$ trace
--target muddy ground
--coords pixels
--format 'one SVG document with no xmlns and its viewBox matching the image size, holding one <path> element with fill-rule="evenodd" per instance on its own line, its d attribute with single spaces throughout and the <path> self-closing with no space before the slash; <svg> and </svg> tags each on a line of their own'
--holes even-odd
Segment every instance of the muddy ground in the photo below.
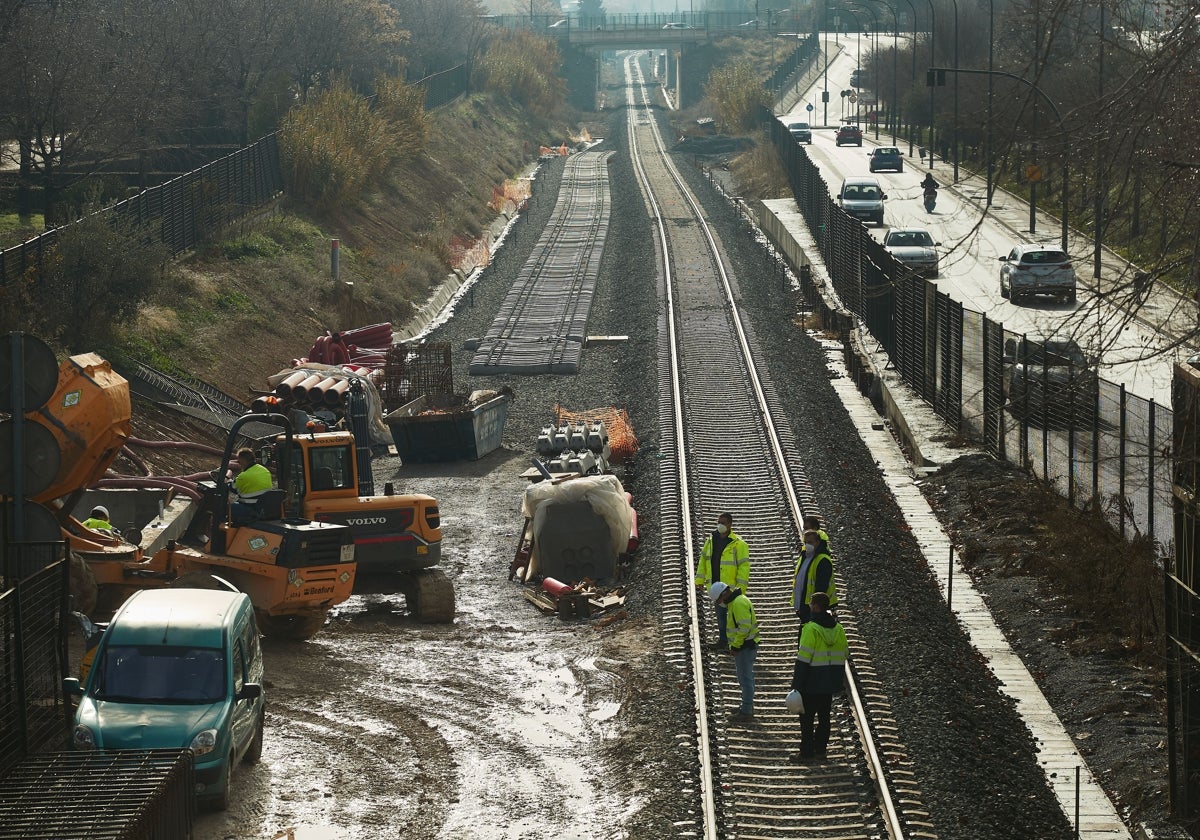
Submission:
<svg viewBox="0 0 1200 840">
<path fill-rule="evenodd" d="M 518 383 L 503 448 L 478 461 L 401 467 L 395 458 L 376 461 L 376 481 L 439 497 L 445 531 L 444 566 L 458 590 L 457 616 L 451 625 L 419 625 L 406 615 L 402 596 L 382 586 L 338 607 L 325 630 L 305 645 L 266 641 L 268 714 L 263 762 L 238 771 L 229 811 L 198 818 L 196 840 L 272 837 L 288 828 L 324 826 L 338 838 L 659 838 L 673 836 L 689 766 L 678 739 L 689 737 L 691 708 L 688 688 L 659 656 L 654 517 L 654 465 L 653 298 L 636 284 L 654 270 L 641 245 L 608 251 L 589 331 L 632 336 L 627 346 L 589 350 L 581 377 L 528 378 Z M 1012 559 L 1035 552 L 1046 531 L 1033 526 L 1057 503 L 1017 471 L 977 456 L 926 480 L 927 489 L 958 542 L 972 542 L 971 568 L 998 619 L 1124 815 L 1156 823 L 1165 815 L 1165 736 L 1161 670 L 1155 660 L 1109 638 L 1087 645 L 1104 616 L 1085 616 L 1058 591 L 1052 568 Z M 626 610 L 611 621 L 565 621 L 538 612 L 506 576 L 521 524 L 518 505 L 537 430 L 559 403 L 575 408 L 614 404 L 629 408 L 644 444 L 638 459 L 621 473 L 646 517 Z M 441 336 L 459 348 L 463 339 L 481 334 L 549 208 L 531 206 L 531 224 L 514 230 L 513 240 Z M 942 825 L 938 837 L 1013 837 L 1005 826 Z M 628 225 L 639 214 L 636 196 L 616 197 L 614 225 Z M 1024 526 L 998 529 L 992 512 L 1002 504 Z M 835 537 L 845 546 L 856 524 L 846 513 Z M 792 311 L 780 306 L 773 315 L 790 323 Z M 858 507 L 880 510 L 880 503 L 858 500 Z M 469 354 L 458 352 L 455 363 L 465 367 Z M 812 341 L 798 330 L 794 342 Z"/>
</svg>

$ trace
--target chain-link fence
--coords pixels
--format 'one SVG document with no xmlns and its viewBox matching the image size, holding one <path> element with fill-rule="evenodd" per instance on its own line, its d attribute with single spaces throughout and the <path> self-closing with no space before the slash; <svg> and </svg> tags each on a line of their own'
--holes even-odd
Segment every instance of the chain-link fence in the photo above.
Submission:
<svg viewBox="0 0 1200 840">
<path fill-rule="evenodd" d="M 1132 394 L 1099 376 L 1096 365 L 1075 343 L 1033 339 L 1005 330 L 1003 325 L 961 305 L 893 258 L 859 221 L 842 212 L 817 168 L 779 120 L 764 114 L 771 138 L 786 167 L 796 203 L 811 232 L 843 308 L 859 318 L 878 341 L 905 382 L 957 432 L 974 438 L 996 455 L 1024 467 L 1080 507 L 1097 506 L 1125 536 L 1152 536 L 1164 552 L 1172 542 L 1171 496 L 1172 410 Z"/>
<path fill-rule="evenodd" d="M 168 247 L 175 256 L 192 248 L 203 240 L 205 236 L 264 204 L 283 191 L 283 182 L 276 134 L 270 134 L 253 144 L 221 159 L 99 211 L 98 215 L 135 227 Z M 18 245 L 0 251 L 0 284 L 7 284 L 21 277 L 35 279 L 43 277 L 44 260 L 52 254 L 63 228 L 56 228 Z"/>
</svg>

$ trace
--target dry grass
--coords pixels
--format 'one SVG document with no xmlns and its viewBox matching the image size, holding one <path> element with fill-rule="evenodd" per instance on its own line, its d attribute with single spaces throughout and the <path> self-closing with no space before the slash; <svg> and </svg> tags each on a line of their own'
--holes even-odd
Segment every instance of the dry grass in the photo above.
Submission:
<svg viewBox="0 0 1200 840">
<path fill-rule="evenodd" d="M 540 144 L 561 142 L 567 131 L 548 121 L 536 122 L 514 107 L 483 97 L 463 98 L 431 114 L 429 153 L 397 167 L 356 205 L 321 212 L 286 200 L 275 212 L 236 225 L 224 238 L 171 268 L 164 293 L 144 305 L 136 322 L 120 332 L 113 348 L 101 348 L 115 357 L 130 356 L 164 369 L 188 371 L 241 398 L 265 386 L 265 377 L 291 365 L 292 359 L 306 355 L 316 335 L 325 329 L 343 329 L 387 321 L 403 323 L 449 271 L 447 246 L 452 236 L 479 233 L 491 220 L 492 187 L 521 172 L 535 157 Z M 330 239 L 341 239 L 340 280 L 355 283 L 353 312 L 330 276 Z"/>
</svg>

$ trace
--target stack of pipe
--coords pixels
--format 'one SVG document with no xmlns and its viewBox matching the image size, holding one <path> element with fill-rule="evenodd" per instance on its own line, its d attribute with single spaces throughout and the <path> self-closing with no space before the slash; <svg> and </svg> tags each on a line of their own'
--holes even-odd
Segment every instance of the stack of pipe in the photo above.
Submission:
<svg viewBox="0 0 1200 840">
<path fill-rule="evenodd" d="M 293 366 L 299 367 L 308 362 L 333 365 L 360 367 L 370 369 L 383 368 L 387 352 L 392 343 L 392 323 L 382 323 L 340 332 L 326 331 L 315 339 L 307 357 L 293 361 Z"/>
</svg>

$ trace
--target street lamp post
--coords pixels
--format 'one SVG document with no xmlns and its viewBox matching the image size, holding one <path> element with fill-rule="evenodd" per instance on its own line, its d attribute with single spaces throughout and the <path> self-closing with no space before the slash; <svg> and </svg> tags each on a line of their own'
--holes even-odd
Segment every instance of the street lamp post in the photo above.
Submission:
<svg viewBox="0 0 1200 840">
<path fill-rule="evenodd" d="M 1026 85 L 1050 107 L 1061 129 L 1065 129 L 1065 124 L 1061 113 L 1052 99 L 1037 85 L 1022 77 L 1004 71 L 930 67 L 930 71 L 951 72 L 957 74 L 966 74 L 999 76 L 1011 79 Z M 1063 208 L 1061 216 L 1061 244 L 1064 251 L 1068 251 L 1068 241 L 1069 223 L 1068 218 L 1069 196 L 1069 157 L 1064 154 L 1062 170 L 1062 202 Z M 1030 232 L 1034 233 L 1034 221 L 1036 209 L 1036 198 L 1031 195 L 1031 217 Z M 1030 187 L 1037 185 L 1035 180 Z M 1036 151 L 1036 142 L 1033 147 Z"/>
<path fill-rule="evenodd" d="M 913 0 L 905 0 L 913 11 L 913 33 L 911 54 L 912 64 L 910 86 L 916 84 L 917 75 L 916 64 L 917 36 L 917 16 L 915 6 Z M 910 159 L 913 154 L 913 145 L 912 126 L 910 122 L 909 129 L 909 148 L 908 152 Z"/>
<path fill-rule="evenodd" d="M 880 27 L 879 18 L 875 11 L 872 7 L 863 5 L 854 7 L 871 14 L 874 26 L 872 31 L 875 37 L 875 44 L 874 48 L 875 58 L 875 73 L 874 77 L 875 81 L 875 140 L 878 141 L 879 137 L 879 106 L 878 73 L 878 36 Z"/>
<path fill-rule="evenodd" d="M 893 144 L 898 144 L 897 134 L 899 128 L 898 121 L 899 110 L 897 97 L 898 91 L 897 69 L 898 53 L 898 37 L 899 23 L 897 9 L 884 0 L 879 0 L 893 13 L 893 59 L 891 117 L 890 121 L 891 125 Z"/>
<path fill-rule="evenodd" d="M 927 150 L 927 157 L 930 171 L 934 168 L 933 152 L 934 142 L 935 115 L 934 94 L 934 86 L 930 84 L 929 89 L 930 106 L 929 125 L 930 135 Z M 935 50 L 936 13 L 932 0 L 928 0 L 931 15 L 930 34 L 930 64 L 936 63 Z"/>
<path fill-rule="evenodd" d="M 994 188 L 994 159 L 993 136 L 994 68 L 994 0 L 989 0 L 989 30 L 987 115 L 986 139 L 987 173 L 985 208 L 990 208 L 992 203 Z"/>
<path fill-rule="evenodd" d="M 953 108 L 952 142 L 953 146 L 953 182 L 957 183 L 959 179 L 959 149 L 958 134 L 959 112 L 959 88 L 958 75 L 956 71 L 954 83 Z M 954 11 L 954 38 L 953 61 L 955 70 L 959 70 L 959 22 L 957 0 L 951 0 Z"/>
</svg>

